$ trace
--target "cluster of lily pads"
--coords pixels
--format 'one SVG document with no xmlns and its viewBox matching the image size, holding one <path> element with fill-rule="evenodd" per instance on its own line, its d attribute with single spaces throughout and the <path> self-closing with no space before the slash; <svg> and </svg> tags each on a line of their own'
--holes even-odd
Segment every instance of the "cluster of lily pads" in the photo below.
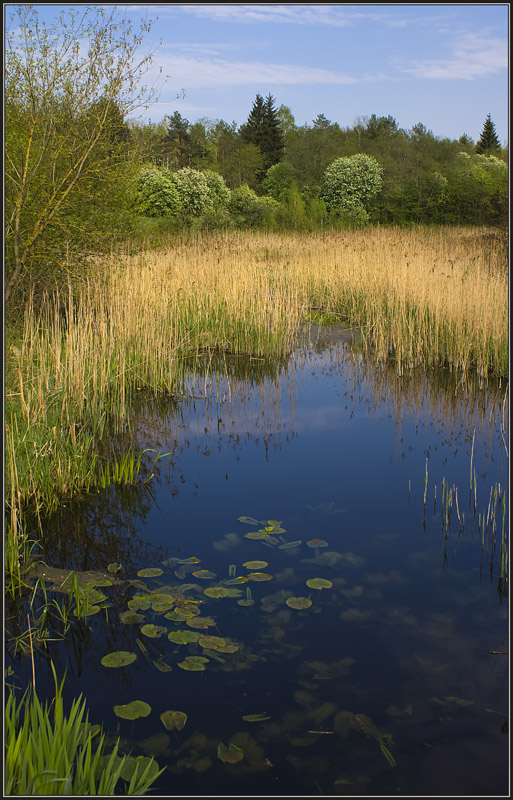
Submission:
<svg viewBox="0 0 513 800">
<path fill-rule="evenodd" d="M 240 607 L 248 607 L 256 604 L 249 584 L 273 581 L 274 577 L 267 569 L 270 563 L 262 559 L 254 559 L 243 562 L 244 574 L 238 575 L 236 564 L 229 565 L 228 576 L 220 579 L 216 573 L 202 566 L 199 558 L 192 556 L 187 558 L 169 558 L 161 562 L 162 567 L 149 567 L 139 570 L 136 579 L 128 581 L 136 590 L 119 617 L 122 624 L 138 626 L 141 637 L 135 640 L 142 654 L 162 672 L 170 672 L 175 666 L 187 672 L 202 672 L 215 661 L 226 664 L 226 658 L 237 654 L 245 645 L 227 636 L 218 635 L 216 617 L 202 613 L 202 603 L 232 597 Z M 286 541 L 283 535 L 287 532 L 278 519 L 261 521 L 251 517 L 241 516 L 238 521 L 253 528 L 245 537 L 277 550 L 299 549 L 303 540 Z M 167 662 L 167 655 L 152 660 L 142 637 L 149 639 L 166 639 L 178 648 L 185 647 L 189 650 L 173 666 Z M 126 704 L 114 706 L 114 712 L 119 718 L 131 720 L 151 714 L 151 705 L 139 699 Z M 137 659 L 137 653 L 124 650 L 108 653 L 100 661 L 105 668 L 127 667 Z M 159 716 L 166 730 L 180 730 L 186 725 L 187 713 L 169 709 Z M 232 743 L 219 745 L 217 757 L 226 764 L 235 764 L 243 758 L 243 751 Z M 285 592 L 282 601 L 290 608 L 300 612 L 312 607 L 311 594 L 292 596 Z M 333 587 L 333 582 L 323 577 L 310 577 L 305 582 L 307 587 L 317 592 L 318 599 L 322 591 Z M 163 577 L 166 570 L 173 574 L 179 583 L 149 587 L 146 581 Z M 328 546 L 327 542 L 317 537 L 306 541 L 306 546 L 314 550 L 314 563 L 318 560 L 320 551 Z M 242 717 L 243 722 L 260 722 L 270 719 L 266 714 L 247 714 Z M 163 616 L 163 625 L 146 619 L 146 613 Z M 108 571 L 114 574 L 121 570 L 121 564 L 111 564 Z M 185 582 L 187 576 L 195 579 L 195 583 Z M 209 583 L 203 590 L 201 582 Z"/>
</svg>

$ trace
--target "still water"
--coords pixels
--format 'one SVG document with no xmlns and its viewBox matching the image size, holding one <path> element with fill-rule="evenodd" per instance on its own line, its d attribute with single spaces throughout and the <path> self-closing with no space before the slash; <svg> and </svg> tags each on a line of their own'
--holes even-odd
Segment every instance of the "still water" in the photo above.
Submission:
<svg viewBox="0 0 513 800">
<path fill-rule="evenodd" d="M 66 641 L 48 644 L 59 676 L 66 670 L 65 697 L 86 696 L 90 720 L 121 737 L 126 753 L 154 756 L 165 771 L 153 787 L 152 794 L 185 796 L 438 795 L 507 795 L 509 770 L 508 690 L 507 503 L 507 433 L 500 390 L 461 392 L 449 375 L 396 374 L 389 368 L 372 366 L 359 355 L 349 335 L 332 331 L 294 353 L 289 363 L 275 366 L 227 359 L 220 373 L 206 357 L 203 373 L 184 385 L 181 397 L 154 403 L 142 397 L 126 440 L 138 449 L 149 448 L 147 467 L 154 475 L 146 484 L 114 489 L 66 508 L 53 522 L 44 559 L 53 567 L 106 571 L 108 564 L 121 563 L 111 586 L 101 586 L 110 607 L 88 618 Z M 152 707 L 148 716 L 129 721 L 115 716 L 114 707 L 139 699 Z M 41 656 L 36 663 L 38 693 L 51 696 L 52 680 L 47 660 Z M 128 666 L 105 667 L 102 658 L 120 650 L 137 656 Z M 184 728 L 168 730 L 159 716 L 169 710 L 187 714 Z M 30 679 L 29 659 L 10 661 L 17 675 Z M 167 454 L 150 469 L 156 453 Z"/>
</svg>

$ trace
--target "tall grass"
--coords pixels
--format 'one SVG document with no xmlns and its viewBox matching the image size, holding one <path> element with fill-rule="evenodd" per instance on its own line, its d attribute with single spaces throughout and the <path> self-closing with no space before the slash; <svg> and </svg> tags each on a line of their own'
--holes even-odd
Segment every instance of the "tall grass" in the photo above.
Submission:
<svg viewBox="0 0 513 800">
<path fill-rule="evenodd" d="M 104 484 L 110 473 L 99 457 L 98 444 L 106 432 L 120 432 L 129 425 L 129 409 L 135 393 L 144 387 L 155 393 L 182 394 L 188 374 L 205 354 L 222 351 L 256 358 L 285 356 L 291 351 L 299 324 L 319 312 L 343 319 L 348 326 L 360 326 L 369 351 L 379 360 L 394 360 L 399 374 L 416 367 L 445 367 L 464 379 L 470 372 L 484 381 L 490 376 L 508 375 L 508 279 L 504 248 L 483 229 L 385 229 L 380 227 L 361 231 L 292 234 L 245 232 L 198 234 L 174 239 L 160 248 L 98 262 L 93 276 L 64 296 L 48 295 L 41 305 L 27 304 L 22 332 L 6 349 L 6 495 L 10 522 L 8 527 L 14 546 L 10 569 L 16 571 L 16 543 L 23 539 L 23 510 L 29 506 L 41 514 L 56 507 L 60 498 Z"/>
<path fill-rule="evenodd" d="M 119 792 L 115 787 L 125 779 L 125 795 L 143 795 L 162 771 L 153 759 L 133 759 L 117 756 L 119 741 L 110 754 L 106 754 L 106 738 L 100 727 L 89 724 L 85 703 L 81 697 L 73 701 L 70 711 L 66 716 L 62 696 L 63 682 L 58 685 L 56 680 L 56 692 L 51 707 L 42 704 L 34 688 L 27 690 L 19 702 L 11 689 L 7 698 L 5 716 L 5 785 L 6 795 L 34 796 L 89 795 L 109 796 Z M 131 760 L 136 768 L 126 772 Z"/>
</svg>

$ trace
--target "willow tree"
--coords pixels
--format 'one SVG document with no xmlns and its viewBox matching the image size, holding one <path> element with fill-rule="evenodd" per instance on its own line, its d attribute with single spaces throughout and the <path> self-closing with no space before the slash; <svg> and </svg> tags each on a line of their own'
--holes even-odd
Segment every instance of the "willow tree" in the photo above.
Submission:
<svg viewBox="0 0 513 800">
<path fill-rule="evenodd" d="M 119 15 L 115 7 L 86 7 L 64 14 L 49 25 L 42 23 L 32 5 L 16 7 L 6 34 L 5 65 L 5 241 L 6 249 L 5 291 L 6 305 L 19 283 L 32 284 L 50 266 L 54 272 L 63 266 L 62 243 L 73 241 L 78 233 L 87 233 L 88 210 L 97 210 L 100 195 L 114 203 L 113 194 L 105 189 L 127 154 L 125 122 L 127 115 L 156 98 L 157 87 L 142 87 L 139 82 L 152 64 L 152 54 L 138 55 L 144 36 L 150 29 L 150 23 L 143 20 L 136 34 L 129 20 Z M 93 227 L 98 227 L 97 212 Z"/>
</svg>

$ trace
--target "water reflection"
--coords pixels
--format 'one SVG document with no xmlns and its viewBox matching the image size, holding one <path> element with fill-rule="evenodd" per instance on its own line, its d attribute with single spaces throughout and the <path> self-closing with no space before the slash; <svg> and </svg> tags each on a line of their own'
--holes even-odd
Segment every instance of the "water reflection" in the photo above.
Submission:
<svg viewBox="0 0 513 800">
<path fill-rule="evenodd" d="M 106 589 L 111 606 L 89 619 L 82 639 L 47 647 L 61 674 L 70 663 L 69 698 L 83 690 L 88 698 L 91 718 L 122 734 L 126 751 L 154 754 L 167 769 L 156 788 L 159 793 L 183 795 L 398 794 L 501 793 L 507 783 L 508 743 L 504 732 L 508 678 L 507 659 L 493 654 L 506 650 L 507 607 L 497 602 L 501 526 L 481 532 L 479 515 L 493 485 L 505 484 L 507 465 L 502 436 L 506 426 L 499 389 L 463 394 L 448 375 L 413 373 L 399 377 L 391 369 L 373 367 L 343 338 L 307 350 L 299 348 L 287 366 L 223 359 L 224 374 L 215 373 L 212 359 L 200 374 L 184 377 L 178 397 L 150 399 L 142 393 L 122 446 L 171 453 L 157 464 L 150 484 L 108 491 L 61 512 L 45 553 L 54 565 L 88 569 L 121 562 L 120 583 Z M 136 699 L 149 703 L 153 713 L 132 723 L 116 718 L 112 707 Z M 454 504 L 450 520 L 442 516 L 442 486 L 459 486 L 461 527 Z M 189 718 L 183 730 L 164 731 L 159 717 L 165 710 L 183 711 Z M 133 652 L 137 658 L 127 667 L 106 670 L 100 659 L 117 651 Z M 37 667 L 41 687 L 52 683 L 45 663 Z"/>
</svg>

